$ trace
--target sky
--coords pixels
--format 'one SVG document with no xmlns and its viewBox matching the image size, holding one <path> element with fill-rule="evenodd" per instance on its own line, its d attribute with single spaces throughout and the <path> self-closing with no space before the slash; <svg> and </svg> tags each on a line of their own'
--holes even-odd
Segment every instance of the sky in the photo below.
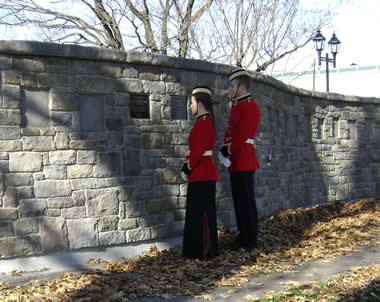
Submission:
<svg viewBox="0 0 380 302">
<path fill-rule="evenodd" d="M 380 40 L 378 37 L 378 32 L 380 28 L 380 0 L 351 0 L 346 4 L 338 8 L 337 15 L 330 26 L 320 29 L 326 40 L 325 47 L 322 53 L 323 57 L 327 51 L 332 59 L 332 57 L 327 43 L 334 32 L 339 40 L 341 41 L 340 50 L 337 56 L 337 68 L 349 67 L 352 63 L 361 66 L 365 66 L 380 65 Z M 274 72 L 279 71 L 285 67 L 288 71 L 298 71 L 311 70 L 314 60 L 317 60 L 317 54 L 312 43 L 309 43 L 305 48 L 285 60 L 279 64 Z M 318 5 L 328 6 L 328 2 L 335 2 L 330 0 L 318 0 Z"/>
</svg>

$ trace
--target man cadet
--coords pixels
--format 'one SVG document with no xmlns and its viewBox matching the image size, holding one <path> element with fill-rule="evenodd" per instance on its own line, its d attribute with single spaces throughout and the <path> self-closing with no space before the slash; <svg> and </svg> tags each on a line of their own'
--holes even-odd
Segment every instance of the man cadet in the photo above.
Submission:
<svg viewBox="0 0 380 302">
<path fill-rule="evenodd" d="M 258 227 L 258 215 L 254 191 L 254 173 L 259 167 L 254 146 L 254 140 L 260 119 L 260 111 L 258 106 L 249 93 L 250 81 L 250 77 L 246 70 L 242 69 L 238 69 L 229 76 L 230 84 L 228 92 L 233 104 L 230 113 L 229 126 L 225 134 L 224 143 L 219 153 L 219 158 L 223 164 L 227 167 L 230 175 L 231 187 L 237 226 L 239 231 L 239 234 L 233 248 L 243 248 L 248 251 L 257 247 Z"/>
</svg>

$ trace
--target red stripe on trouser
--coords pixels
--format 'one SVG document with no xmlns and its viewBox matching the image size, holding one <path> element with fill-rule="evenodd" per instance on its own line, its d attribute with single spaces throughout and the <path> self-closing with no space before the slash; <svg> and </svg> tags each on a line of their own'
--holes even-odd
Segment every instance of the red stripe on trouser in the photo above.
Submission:
<svg viewBox="0 0 380 302">
<path fill-rule="evenodd" d="M 213 253 L 212 250 L 212 246 L 210 236 L 210 231 L 208 223 L 208 217 L 206 213 L 207 212 L 204 212 L 204 216 L 203 233 L 203 257 L 207 256 L 206 255 L 205 246 L 206 248 L 206 240 L 208 240 L 209 250 L 212 256 Z"/>
</svg>

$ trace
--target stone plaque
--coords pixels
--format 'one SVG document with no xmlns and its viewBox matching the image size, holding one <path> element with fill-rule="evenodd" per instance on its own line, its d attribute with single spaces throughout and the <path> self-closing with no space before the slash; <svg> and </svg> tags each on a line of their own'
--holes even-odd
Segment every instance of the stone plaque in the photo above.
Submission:
<svg viewBox="0 0 380 302">
<path fill-rule="evenodd" d="M 23 127 L 36 127 L 45 128 L 50 127 L 49 97 L 49 93 L 46 91 L 41 91 L 25 89 L 23 96 L 23 109 L 24 113 L 23 120 Z"/>
<path fill-rule="evenodd" d="M 100 131 L 104 130 L 104 96 L 80 96 L 80 129 L 83 131 Z"/>
<path fill-rule="evenodd" d="M 130 110 L 131 118 L 145 119 L 149 119 L 150 118 L 149 109 L 149 100 L 148 95 L 144 95 L 130 94 Z"/>
<path fill-rule="evenodd" d="M 190 105 L 189 101 L 187 97 L 176 96 L 172 96 L 171 101 L 171 119 L 174 120 L 187 120 L 187 109 Z"/>
</svg>

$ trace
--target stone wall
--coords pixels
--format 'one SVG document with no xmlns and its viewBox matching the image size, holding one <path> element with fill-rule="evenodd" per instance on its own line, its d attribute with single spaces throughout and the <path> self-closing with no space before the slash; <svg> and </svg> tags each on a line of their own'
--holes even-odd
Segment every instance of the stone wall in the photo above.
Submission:
<svg viewBox="0 0 380 302">
<path fill-rule="evenodd" d="M 222 65 L 137 52 L 119 52 L 113 50 L 22 41 L 0 41 L 0 257 L 6 257 L 42 253 L 50 251 L 112 245 L 182 235 L 185 212 L 186 186 L 179 177 L 179 170 L 188 151 L 187 140 L 193 121 L 188 111 L 187 98 L 194 85 L 205 84 L 214 88 L 216 120 L 218 137 L 217 146 L 221 145 L 228 118 L 229 108 L 226 101 L 227 75 L 233 70 L 232 66 Z M 253 83 L 251 91 L 262 111 L 262 119 L 255 143 L 261 167 L 256 174 L 256 195 L 261 218 L 281 208 L 308 206 L 338 200 L 345 201 L 362 198 L 380 198 L 380 99 L 375 99 L 311 92 L 291 87 L 258 73 L 252 73 Z M 235 226 L 228 174 L 219 166 L 222 179 L 217 184 L 218 223 L 224 227 Z"/>
</svg>

